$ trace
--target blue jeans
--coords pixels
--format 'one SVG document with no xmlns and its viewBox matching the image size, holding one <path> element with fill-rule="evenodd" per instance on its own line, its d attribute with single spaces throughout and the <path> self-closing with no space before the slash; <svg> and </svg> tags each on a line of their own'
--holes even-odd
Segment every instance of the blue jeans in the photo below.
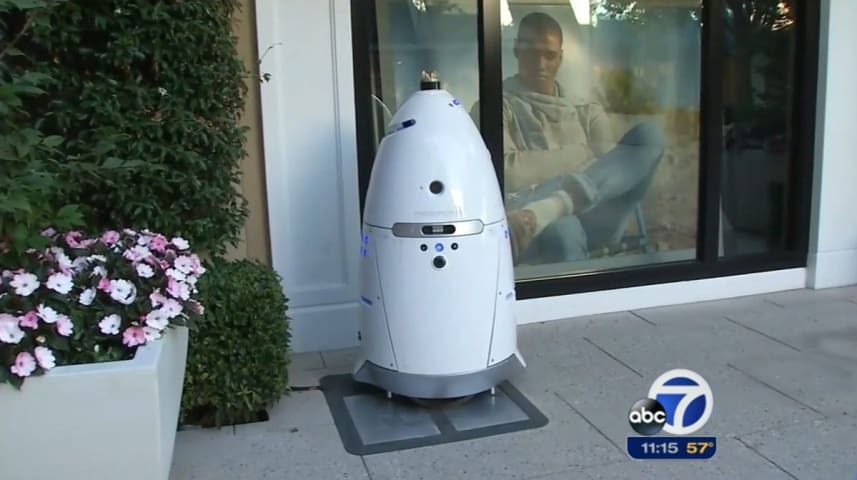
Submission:
<svg viewBox="0 0 857 480">
<path fill-rule="evenodd" d="M 665 148 L 663 136 L 659 128 L 651 122 L 642 122 L 629 130 L 612 150 L 598 159 L 584 171 L 560 175 L 544 182 L 533 189 L 517 192 L 507 199 L 506 210 L 522 209 L 528 203 L 545 198 L 559 190 L 566 190 L 574 201 L 575 213 L 561 218 L 548 225 L 530 244 L 516 262 L 534 264 L 564 262 L 586 259 L 589 251 L 619 243 L 629 220 L 651 185 Z"/>
</svg>

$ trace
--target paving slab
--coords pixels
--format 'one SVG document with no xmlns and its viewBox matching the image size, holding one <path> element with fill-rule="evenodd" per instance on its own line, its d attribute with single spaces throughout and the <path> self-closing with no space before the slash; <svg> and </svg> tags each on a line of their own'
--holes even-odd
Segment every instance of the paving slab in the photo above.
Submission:
<svg viewBox="0 0 857 480">
<path fill-rule="evenodd" d="M 288 368 L 289 376 L 289 385 L 295 387 L 300 387 L 313 385 L 317 385 L 317 380 L 311 372 L 324 368 L 324 362 L 320 352 L 302 352 L 291 355 L 290 363 Z"/>
<path fill-rule="evenodd" d="M 402 479 L 477 478 L 522 479 L 559 471 L 575 466 L 588 466 L 608 463 L 623 458 L 623 453 L 617 449 L 555 395 L 545 394 L 528 397 L 549 418 L 549 424 L 539 429 L 504 434 L 491 437 L 402 451 L 364 456 L 365 461 L 372 480 Z"/>
<path fill-rule="evenodd" d="M 236 434 L 250 433 L 254 434 L 267 432 L 276 433 L 289 432 L 296 429 L 315 427 L 334 427 L 334 421 L 328 409 L 322 391 L 315 390 L 313 391 L 294 391 L 281 398 L 268 411 L 269 419 L 265 421 L 238 425 L 234 427 Z"/>
<path fill-rule="evenodd" d="M 765 336 L 751 331 L 722 317 L 711 317 L 701 321 L 697 321 L 696 325 L 660 325 L 647 331 L 634 334 L 627 334 L 618 329 L 614 332 L 601 332 L 587 335 L 585 339 L 614 358 L 646 377 L 652 377 L 674 368 L 687 368 L 696 371 L 704 376 L 713 372 L 725 370 L 730 362 L 747 355 L 774 354 L 784 351 L 795 352 L 792 348 Z"/>
<path fill-rule="evenodd" d="M 857 419 L 851 416 L 836 416 L 822 420 L 781 429 L 777 429 L 740 437 L 741 441 L 798 479 L 836 479 L 853 480 L 857 477 Z"/>
<path fill-rule="evenodd" d="M 370 479 L 360 458 L 348 454 L 337 441 L 338 437 L 334 426 L 317 424 L 311 420 L 294 427 L 300 422 L 289 422 L 281 428 L 254 428 L 250 425 L 236 427 L 234 433 L 232 427 L 215 430 L 192 430 L 180 432 L 177 436 L 171 480 L 270 479 L 302 478 Z M 296 415 L 315 409 L 314 403 L 324 404 L 324 400 L 320 392 L 304 393 L 305 398 L 314 397 L 314 402 L 292 403 Z"/>
<path fill-rule="evenodd" d="M 773 354 L 738 357 L 731 363 L 732 367 L 782 393 L 826 415 L 840 415 L 844 413 L 857 416 L 857 369 L 854 361 L 810 352 L 781 351 Z"/>
<path fill-rule="evenodd" d="M 797 350 L 804 350 L 844 357 L 853 360 L 857 360 L 857 303 L 839 300 L 834 300 L 814 304 L 811 306 L 789 307 L 778 313 L 771 312 L 730 316 L 729 320 L 746 328 L 790 345 Z"/>
</svg>

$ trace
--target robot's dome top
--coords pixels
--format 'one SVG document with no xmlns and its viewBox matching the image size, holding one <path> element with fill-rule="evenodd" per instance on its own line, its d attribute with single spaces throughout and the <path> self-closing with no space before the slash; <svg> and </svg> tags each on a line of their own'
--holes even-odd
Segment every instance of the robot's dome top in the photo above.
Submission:
<svg viewBox="0 0 857 480">
<path fill-rule="evenodd" d="M 383 139 L 376 155 L 369 186 L 364 213 L 364 221 L 372 226 L 395 229 L 395 224 L 476 221 L 486 224 L 504 220 L 505 216 L 501 194 L 491 157 L 473 120 L 459 99 L 442 89 L 429 89 L 415 92 L 397 111 L 389 125 L 389 132 Z"/>
</svg>

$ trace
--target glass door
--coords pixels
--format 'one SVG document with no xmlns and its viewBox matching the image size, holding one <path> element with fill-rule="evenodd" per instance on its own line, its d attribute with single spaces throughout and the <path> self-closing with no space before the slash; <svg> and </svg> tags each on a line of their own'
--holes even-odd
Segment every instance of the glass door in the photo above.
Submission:
<svg viewBox="0 0 857 480">
<path fill-rule="evenodd" d="M 518 299 L 806 266 L 809 227 L 819 15 L 817 1 L 795 0 L 352 0 L 360 187 L 363 202 L 375 150 L 399 104 L 419 88 L 422 70 L 437 71 L 442 85 L 468 106 L 493 158 L 512 232 Z"/>
</svg>

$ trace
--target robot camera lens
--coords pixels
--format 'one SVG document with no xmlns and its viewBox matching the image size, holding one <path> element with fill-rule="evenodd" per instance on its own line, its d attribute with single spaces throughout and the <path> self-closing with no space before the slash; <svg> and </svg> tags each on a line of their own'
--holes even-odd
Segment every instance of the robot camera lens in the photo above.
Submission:
<svg viewBox="0 0 857 480">
<path fill-rule="evenodd" d="M 432 181 L 429 187 L 429 190 L 434 194 L 438 194 L 442 192 L 444 187 L 442 182 L 438 181 Z"/>
<path fill-rule="evenodd" d="M 429 247 L 425 244 L 421 244 L 420 247 L 421 251 L 426 251 L 428 248 Z"/>
<path fill-rule="evenodd" d="M 458 244 L 456 243 L 452 243 L 451 247 L 453 250 L 457 250 L 458 248 Z"/>
<path fill-rule="evenodd" d="M 446 264 L 446 259 L 442 256 L 438 256 L 434 257 L 433 262 L 434 266 L 439 269 L 444 267 Z"/>
</svg>

